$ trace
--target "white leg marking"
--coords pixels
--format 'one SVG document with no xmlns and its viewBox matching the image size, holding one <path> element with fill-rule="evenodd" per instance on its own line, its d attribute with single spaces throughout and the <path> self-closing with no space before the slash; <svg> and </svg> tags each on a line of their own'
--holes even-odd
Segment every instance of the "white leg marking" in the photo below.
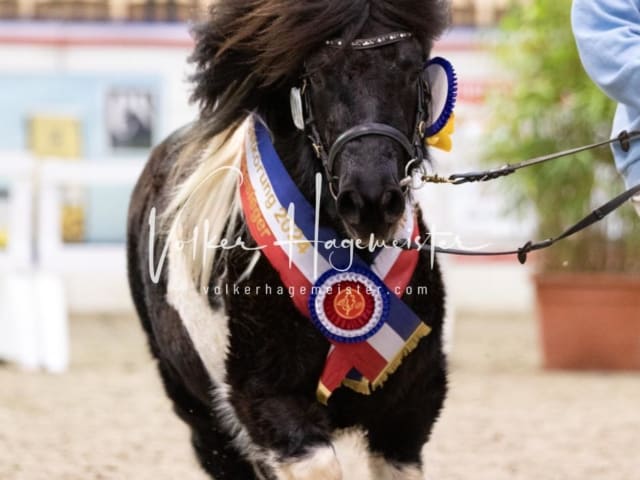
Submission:
<svg viewBox="0 0 640 480">
<path fill-rule="evenodd" d="M 225 361 L 229 345 L 229 338 L 228 319 L 223 309 L 217 311 L 212 309 L 208 301 L 207 297 L 198 292 L 192 279 L 186 256 L 190 253 L 178 249 L 177 242 L 172 240 L 168 255 L 169 266 L 168 270 L 167 301 L 178 313 L 187 332 L 211 379 L 218 383 L 223 383 L 226 374 Z"/>
<path fill-rule="evenodd" d="M 424 475 L 421 469 L 417 466 L 413 465 L 397 466 L 392 464 L 382 457 L 378 455 L 372 455 L 370 461 L 373 479 L 378 480 L 424 480 Z"/>
<path fill-rule="evenodd" d="M 278 464 L 275 468 L 278 480 L 343 480 L 342 471 L 334 450 L 331 446 L 326 446 L 317 448 L 311 451 L 309 455 L 294 462 Z"/>
<path fill-rule="evenodd" d="M 362 429 L 352 427 L 348 429 L 335 432 L 333 444 L 340 464 L 342 468 L 344 478 L 350 480 L 371 480 L 368 445 L 364 437 L 364 433 Z"/>
</svg>

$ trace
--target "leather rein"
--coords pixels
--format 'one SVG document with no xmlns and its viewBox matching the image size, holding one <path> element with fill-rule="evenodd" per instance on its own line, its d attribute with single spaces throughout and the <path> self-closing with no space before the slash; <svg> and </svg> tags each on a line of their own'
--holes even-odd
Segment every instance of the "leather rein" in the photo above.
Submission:
<svg viewBox="0 0 640 480">
<path fill-rule="evenodd" d="M 564 239 L 574 235 L 600 221 L 640 193 L 640 184 L 630 188 L 599 207 L 557 236 L 540 241 L 529 241 L 517 249 L 497 251 L 479 251 L 438 247 L 429 243 L 419 244 L 405 240 L 399 241 L 396 245 L 401 248 L 406 249 L 428 250 L 437 253 L 464 256 L 497 256 L 516 255 L 521 264 L 526 263 L 528 254 L 534 251 L 545 249 Z M 448 178 L 437 175 L 422 175 L 418 178 L 421 184 L 412 188 L 419 188 L 428 183 L 443 183 L 457 185 L 475 182 L 485 182 L 511 175 L 522 169 L 609 145 L 619 143 L 624 152 L 628 152 L 632 142 L 640 139 L 640 131 L 624 131 L 616 137 L 608 140 L 526 160 L 521 162 L 483 171 L 451 174 Z M 413 176 L 409 176 L 402 181 L 406 184 L 413 184 L 414 180 Z"/>
</svg>

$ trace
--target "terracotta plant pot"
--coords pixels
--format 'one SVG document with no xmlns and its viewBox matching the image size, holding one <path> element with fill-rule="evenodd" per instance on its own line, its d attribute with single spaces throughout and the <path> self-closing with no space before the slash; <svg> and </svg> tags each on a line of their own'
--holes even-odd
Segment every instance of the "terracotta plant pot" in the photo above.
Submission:
<svg viewBox="0 0 640 480">
<path fill-rule="evenodd" d="M 578 273 L 574 274 L 542 274 L 535 278 L 545 368 L 560 369 L 631 370 L 640 370 L 640 278 L 636 276 L 609 274 Z"/>
</svg>

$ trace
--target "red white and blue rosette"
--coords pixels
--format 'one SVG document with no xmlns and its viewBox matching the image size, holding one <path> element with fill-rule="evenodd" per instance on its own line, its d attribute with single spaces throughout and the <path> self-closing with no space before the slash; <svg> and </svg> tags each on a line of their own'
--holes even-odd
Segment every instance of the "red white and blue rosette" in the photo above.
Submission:
<svg viewBox="0 0 640 480">
<path fill-rule="evenodd" d="M 339 343 L 357 343 L 365 341 L 377 333 L 387 320 L 389 313 L 389 290 L 382 281 L 372 271 L 361 268 L 353 267 L 345 272 L 332 270 L 325 272 L 313 286 L 308 305 L 312 323 L 328 338 Z"/>
</svg>

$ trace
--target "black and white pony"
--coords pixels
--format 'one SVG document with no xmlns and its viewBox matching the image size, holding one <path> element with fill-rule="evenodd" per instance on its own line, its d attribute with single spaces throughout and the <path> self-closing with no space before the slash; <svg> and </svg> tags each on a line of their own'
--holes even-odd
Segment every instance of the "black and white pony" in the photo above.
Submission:
<svg viewBox="0 0 640 480">
<path fill-rule="evenodd" d="M 333 228 L 342 238 L 392 239 L 404 212 L 406 190 L 400 183 L 411 160 L 397 132 L 406 140 L 415 135 L 417 111 L 429 105 L 429 96 L 418 100 L 425 62 L 429 59 L 432 43 L 445 29 L 449 15 L 447 3 L 436 0 L 216 0 L 206 21 L 196 28 L 194 98 L 202 106 L 199 120 L 175 133 L 155 149 L 132 195 L 128 225 L 128 259 L 130 284 L 137 310 L 176 413 L 191 427 L 193 445 L 203 468 L 217 480 L 271 479 L 304 480 L 353 478 L 341 469 L 331 442 L 337 431 L 357 426 L 365 433 L 375 479 L 417 480 L 423 478 L 421 452 L 442 407 L 446 392 L 446 365 L 441 344 L 444 296 L 440 273 L 427 252 L 421 252 L 410 287 L 427 286 L 429 295 L 405 294 L 403 300 L 431 329 L 382 386 L 367 396 L 347 388 L 338 388 L 325 406 L 316 400 L 316 389 L 330 346 L 328 339 L 296 308 L 289 295 L 243 295 L 265 285 L 282 286 L 281 278 L 262 253 L 245 248 L 203 248 L 203 244 L 239 239 L 247 246 L 256 246 L 246 226 L 240 199 L 237 170 L 245 153 L 245 140 L 253 118 L 264 122 L 290 177 L 313 205 L 318 172 L 323 178 L 319 223 Z M 329 172 L 313 148 L 308 133 L 296 128 L 290 105 L 290 91 L 305 84 L 306 110 L 312 109 L 314 134 L 325 145 L 333 145 L 340 135 L 358 125 L 383 125 L 381 133 L 352 138 L 335 154 Z M 359 39 L 377 39 L 376 48 L 356 48 L 370 44 Z M 424 239 L 428 231 L 420 219 L 419 232 Z M 309 126 L 310 111 L 303 112 Z"/>
</svg>

